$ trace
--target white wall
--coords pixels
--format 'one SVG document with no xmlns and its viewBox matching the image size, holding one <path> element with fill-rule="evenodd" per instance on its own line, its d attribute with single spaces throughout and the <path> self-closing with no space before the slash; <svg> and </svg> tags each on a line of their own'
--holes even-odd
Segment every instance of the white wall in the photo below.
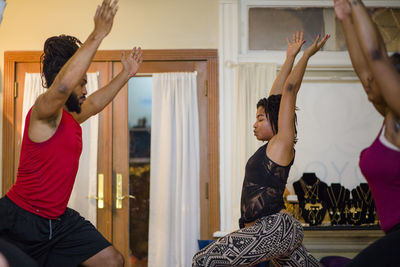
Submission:
<svg viewBox="0 0 400 267">
<path fill-rule="evenodd" d="M 358 166 L 360 152 L 371 144 L 378 134 L 383 122 L 383 117 L 374 109 L 373 105 L 369 102 L 360 82 L 344 80 L 340 81 L 332 81 L 316 82 L 304 81 L 299 92 L 296 104 L 299 109 L 297 113 L 298 121 L 298 142 L 295 147 L 296 151 L 296 158 L 289 175 L 288 186 L 293 194 L 292 183 L 298 180 L 304 172 L 315 172 L 318 178 L 329 185 L 333 183 L 340 183 L 347 189 L 354 189 L 358 184 L 366 182 Z"/>
<path fill-rule="evenodd" d="M 115 19 L 112 31 L 99 48 L 103 50 L 128 49 L 138 45 L 145 49 L 216 49 L 218 45 L 218 0 L 120 0 L 118 12 Z M 102 0 L 40 0 L 36 1 L 28 0 L 9 0 L 4 13 L 3 21 L 0 26 L 0 137 L 2 141 L 4 62 L 4 51 L 17 50 L 42 50 L 43 44 L 48 37 L 61 34 L 67 34 L 75 36 L 84 41 L 93 28 L 93 17 L 97 6 Z M 1 178 L 1 160 L 0 162 L 0 180 Z M 0 152 L 2 147 L 0 142 Z"/>
</svg>

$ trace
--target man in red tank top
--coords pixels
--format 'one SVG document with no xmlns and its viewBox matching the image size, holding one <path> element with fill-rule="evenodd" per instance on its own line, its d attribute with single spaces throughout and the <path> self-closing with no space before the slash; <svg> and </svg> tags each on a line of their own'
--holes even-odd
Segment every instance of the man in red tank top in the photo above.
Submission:
<svg viewBox="0 0 400 267">
<path fill-rule="evenodd" d="M 117 0 L 103 0 L 102 5 L 97 8 L 94 18 L 95 28 L 83 44 L 75 37 L 63 35 L 52 37 L 46 40 L 42 57 L 43 69 L 47 91 L 38 97 L 27 115 L 21 150 L 20 162 L 16 182 L 4 198 L 0 199 L 0 238 L 16 246 L 38 262 L 39 266 L 124 266 L 124 258 L 96 229 L 93 225 L 67 206 L 75 179 L 82 150 L 82 134 L 80 124 L 99 112 L 111 101 L 130 78 L 136 74 L 143 60 L 141 49 L 135 47 L 127 56 L 123 53 L 121 61 L 123 69 L 109 84 L 92 94 L 86 100 L 86 72 L 101 42 L 111 31 L 114 17 L 118 9 Z"/>
</svg>

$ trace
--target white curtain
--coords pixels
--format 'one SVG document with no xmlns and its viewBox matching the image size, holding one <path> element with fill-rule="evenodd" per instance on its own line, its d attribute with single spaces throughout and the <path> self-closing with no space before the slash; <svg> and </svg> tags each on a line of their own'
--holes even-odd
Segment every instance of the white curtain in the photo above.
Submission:
<svg viewBox="0 0 400 267">
<path fill-rule="evenodd" d="M 25 73 L 25 81 L 24 88 L 23 103 L 22 114 L 21 141 L 22 139 L 23 133 L 24 133 L 25 121 L 26 116 L 29 110 L 33 105 L 35 101 L 38 96 L 45 92 L 46 88 L 43 88 L 42 84 L 41 75 L 38 73 Z"/>
<path fill-rule="evenodd" d="M 191 259 L 198 250 L 197 240 L 200 236 L 199 162 L 199 135 L 196 79 L 197 73 L 166 73 L 153 75 L 152 98 L 151 162 L 150 185 L 149 259 L 148 266 L 170 267 L 175 266 L 184 267 L 191 266 Z"/>
<path fill-rule="evenodd" d="M 268 97 L 269 92 L 275 79 L 277 69 L 276 64 L 262 63 L 244 63 L 238 65 L 238 80 L 234 89 L 233 141 L 232 150 L 232 214 L 231 230 L 237 229 L 240 216 L 240 200 L 241 192 L 245 171 L 245 166 L 249 157 L 263 144 L 256 139 L 253 133 L 253 127 L 256 117 L 256 107 L 258 100 L 264 97 Z"/>
<path fill-rule="evenodd" d="M 73 190 L 68 205 L 69 207 L 74 209 L 80 213 L 83 217 L 90 221 L 96 227 L 97 209 L 97 201 L 93 198 L 89 198 L 89 196 L 97 196 L 97 179 L 98 135 L 98 114 L 90 118 L 81 124 L 82 130 L 82 136 L 83 148 L 79 163 L 79 167 Z M 98 89 L 98 79 L 99 73 L 87 73 L 87 88 L 88 96 Z"/>
<path fill-rule="evenodd" d="M 83 216 L 95 225 L 96 225 L 96 200 L 87 198 L 90 196 L 95 196 L 97 192 L 97 165 L 98 119 L 97 114 L 81 124 L 82 130 L 83 150 L 80 159 L 80 163 L 73 191 L 72 192 L 68 206 L 78 211 Z M 22 134 L 25 123 L 25 118 L 27 113 L 34 103 L 37 97 L 46 90 L 42 86 L 40 73 L 25 73 L 25 81 L 23 107 Z M 98 89 L 98 73 L 87 73 L 87 90 L 89 95 Z"/>
</svg>

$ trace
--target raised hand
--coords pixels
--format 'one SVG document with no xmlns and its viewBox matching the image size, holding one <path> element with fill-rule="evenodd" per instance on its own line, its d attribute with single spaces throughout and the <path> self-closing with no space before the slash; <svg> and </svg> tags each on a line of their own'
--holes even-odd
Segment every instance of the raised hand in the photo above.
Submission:
<svg viewBox="0 0 400 267">
<path fill-rule="evenodd" d="M 122 54 L 122 58 L 121 61 L 123 65 L 124 69 L 128 74 L 128 78 L 130 78 L 134 76 L 137 72 L 140 66 L 143 61 L 143 52 L 139 46 L 138 50 L 135 46 L 132 51 L 127 55 L 123 50 Z"/>
<path fill-rule="evenodd" d="M 294 57 L 298 54 L 301 49 L 302 46 L 306 41 L 303 40 L 303 31 L 299 32 L 297 31 L 296 33 L 292 35 L 292 41 L 289 40 L 289 38 L 286 38 L 286 39 L 288 46 L 286 56 L 289 57 L 291 56 Z"/>
<path fill-rule="evenodd" d="M 114 17 L 118 9 L 118 0 L 114 0 L 112 4 L 110 5 L 111 0 L 103 0 L 102 5 L 97 7 L 96 13 L 94 18 L 95 26 L 94 32 L 100 36 L 102 38 L 103 38 L 107 35 L 108 35 L 111 30 L 113 23 Z"/>
<path fill-rule="evenodd" d="M 321 35 L 319 34 L 316 38 L 314 42 L 304 51 L 305 52 L 303 53 L 309 57 L 313 56 L 315 53 L 321 49 L 329 38 L 330 36 L 329 34 L 325 35 L 323 39 L 320 41 L 319 42 Z"/>
<path fill-rule="evenodd" d="M 351 8 L 349 2 L 348 4 L 348 0 L 334 0 L 334 7 L 335 13 L 338 19 L 342 21 L 343 20 L 351 14 Z"/>
</svg>

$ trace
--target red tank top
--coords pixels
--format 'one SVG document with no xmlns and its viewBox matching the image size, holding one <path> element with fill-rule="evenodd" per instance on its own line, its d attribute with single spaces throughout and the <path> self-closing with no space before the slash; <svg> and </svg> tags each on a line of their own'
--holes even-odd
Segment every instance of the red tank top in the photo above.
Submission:
<svg viewBox="0 0 400 267">
<path fill-rule="evenodd" d="M 31 109 L 26 116 L 25 127 L 21 149 L 20 160 L 16 182 L 6 195 L 17 205 L 26 210 L 46 218 L 53 219 L 57 218 L 65 212 L 72 190 L 78 169 L 80 156 L 82 151 L 82 131 L 81 127 L 67 111 L 63 110 L 61 121 L 54 135 L 49 139 L 43 142 L 38 143 L 34 142 L 29 138 L 28 133 L 31 111 Z"/>
</svg>

